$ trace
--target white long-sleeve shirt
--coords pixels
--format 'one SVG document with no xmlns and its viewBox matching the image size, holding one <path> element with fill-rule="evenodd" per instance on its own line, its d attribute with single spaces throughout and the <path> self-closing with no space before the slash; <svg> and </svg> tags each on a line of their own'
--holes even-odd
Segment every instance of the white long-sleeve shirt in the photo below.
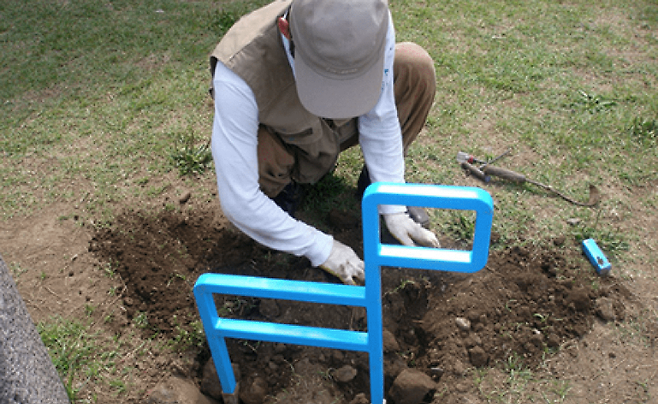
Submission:
<svg viewBox="0 0 658 404">
<path fill-rule="evenodd" d="M 257 134 L 259 125 L 258 108 L 254 94 L 246 82 L 218 61 L 213 80 L 215 92 L 215 114 L 213 124 L 211 147 L 217 175 L 218 194 L 224 215 L 238 228 L 256 241 L 270 248 L 309 258 L 313 266 L 319 266 L 328 259 L 333 243 L 333 237 L 291 217 L 260 190 L 258 179 Z M 387 35 L 382 91 L 378 102 L 372 110 L 358 118 L 359 141 L 372 182 L 386 181 L 391 182 L 404 182 L 404 162 L 401 131 L 395 103 L 393 81 L 393 65 L 395 50 L 395 32 L 391 21 Z M 380 213 L 392 213 L 404 211 L 404 206 L 380 206 Z M 294 72 L 294 59 L 289 55 L 289 61 Z"/>
</svg>

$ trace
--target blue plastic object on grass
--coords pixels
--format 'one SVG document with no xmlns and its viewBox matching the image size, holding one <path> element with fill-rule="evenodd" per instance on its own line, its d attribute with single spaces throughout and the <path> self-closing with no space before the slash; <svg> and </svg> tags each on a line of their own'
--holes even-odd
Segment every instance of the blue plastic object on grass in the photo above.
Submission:
<svg viewBox="0 0 658 404">
<path fill-rule="evenodd" d="M 587 239 L 582 242 L 584 252 L 588 258 L 590 262 L 594 267 L 597 273 L 602 276 L 608 276 L 611 269 L 611 264 L 593 239 Z"/>
<path fill-rule="evenodd" d="M 463 272 L 474 272 L 484 268 L 488 258 L 489 241 L 493 214 L 493 202 L 489 194 L 478 188 L 414 184 L 374 183 L 367 188 L 362 201 L 364 244 L 365 286 L 356 286 L 210 273 L 200 276 L 194 286 L 194 294 L 215 365 L 224 393 L 235 394 L 236 385 L 225 338 L 234 338 L 295 344 L 367 352 L 369 356 L 371 403 L 384 403 L 384 385 L 381 288 L 381 266 L 389 266 Z M 379 205 L 419 206 L 444 209 L 471 210 L 476 212 L 475 232 L 472 250 L 466 251 L 385 245 L 381 244 L 378 209 Z M 368 327 L 366 332 L 234 319 L 220 318 L 212 294 L 222 294 L 365 307 Z"/>
</svg>

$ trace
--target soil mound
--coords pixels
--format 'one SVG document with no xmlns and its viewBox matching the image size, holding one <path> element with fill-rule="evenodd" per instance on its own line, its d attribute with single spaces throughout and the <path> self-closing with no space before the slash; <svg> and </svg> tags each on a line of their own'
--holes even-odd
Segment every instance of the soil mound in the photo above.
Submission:
<svg viewBox="0 0 658 404">
<path fill-rule="evenodd" d="M 541 248 L 513 248 L 491 251 L 487 266 L 480 272 L 467 276 L 431 271 L 384 268 L 382 272 L 384 325 L 387 332 L 386 355 L 386 389 L 390 388 L 396 376 L 407 368 L 416 368 L 437 381 L 437 390 L 450 395 L 457 380 L 473 368 L 494 366 L 512 361 L 533 368 L 563 344 L 588 332 L 596 320 L 621 320 L 625 317 L 624 302 L 631 294 L 613 278 L 598 278 L 586 260 L 564 246 L 564 240 L 551 241 Z M 206 272 L 227 273 L 326 282 L 339 282 L 336 278 L 310 266 L 308 261 L 264 248 L 230 227 L 216 210 L 209 208 L 185 212 L 166 209 L 160 212 L 125 211 L 110 228 L 98 230 L 88 248 L 122 277 L 124 283 L 123 300 L 127 319 L 114 321 L 119 334 L 129 321 L 141 321 L 144 332 L 173 336 L 182 331 L 189 332 L 199 320 L 192 292 L 193 285 L 199 275 Z M 231 358 L 239 367 L 245 385 L 255 379 L 266 385 L 271 397 L 283 389 L 290 388 L 293 370 L 291 364 L 304 360 L 327 369 L 326 379 L 335 383 L 335 393 L 350 401 L 359 393 L 368 393 L 367 356 L 361 353 L 248 341 L 228 341 Z M 359 308 L 321 305 L 217 295 L 217 306 L 223 316 L 348 329 L 366 329 L 365 312 Z M 361 231 L 360 227 L 333 225 L 335 237 L 361 252 Z M 334 370 L 346 367 L 358 370 L 356 377 L 339 382 Z M 205 346 L 198 349 L 198 378 L 209 355 Z M 461 393 L 474 387 L 461 384 Z"/>
</svg>

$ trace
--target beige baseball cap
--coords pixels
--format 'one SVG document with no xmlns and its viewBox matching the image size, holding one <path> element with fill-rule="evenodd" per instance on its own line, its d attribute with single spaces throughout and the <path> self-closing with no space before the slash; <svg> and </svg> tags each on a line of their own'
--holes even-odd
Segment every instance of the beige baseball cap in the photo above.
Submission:
<svg viewBox="0 0 658 404">
<path fill-rule="evenodd" d="M 291 33 L 295 48 L 295 73 L 298 95 L 305 108 L 317 116 L 334 119 L 357 117 L 371 110 L 376 104 L 381 92 L 386 39 L 389 22 L 388 0 L 293 0 L 289 15 Z"/>
</svg>

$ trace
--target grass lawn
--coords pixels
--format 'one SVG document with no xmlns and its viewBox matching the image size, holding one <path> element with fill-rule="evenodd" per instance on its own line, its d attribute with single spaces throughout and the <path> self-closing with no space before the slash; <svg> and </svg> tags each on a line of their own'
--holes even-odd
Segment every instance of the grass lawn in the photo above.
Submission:
<svg viewBox="0 0 658 404">
<path fill-rule="evenodd" d="M 655 262 L 658 185 L 658 3 L 654 0 L 555 1 L 551 0 L 424 1 L 391 0 L 398 41 L 413 41 L 423 46 L 435 60 L 438 88 L 427 126 L 407 155 L 407 182 L 481 186 L 493 195 L 496 206 L 493 232 L 498 236 L 494 248 L 516 245 L 538 245 L 561 235 L 576 239 L 595 238 L 613 263 L 632 262 L 624 276 L 654 276 L 647 272 Z M 148 206 L 176 180 L 215 203 L 212 165 L 207 148 L 211 130 L 212 104 L 207 92 L 210 76 L 207 57 L 224 32 L 243 14 L 267 2 L 260 0 L 231 2 L 163 0 L 52 1 L 40 0 L 3 0 L 0 9 L 0 221 L 17 221 L 56 203 L 68 206 L 61 216 L 78 215 L 100 227 L 107 225 L 124 207 Z M 587 200 L 590 183 L 602 192 L 602 200 L 595 209 L 576 206 L 530 183 L 518 184 L 494 178 L 488 185 L 466 176 L 454 158 L 460 150 L 488 160 L 511 148 L 511 153 L 495 164 L 521 173 L 581 201 Z M 357 147 L 343 154 L 333 175 L 317 187 L 331 190 L 329 198 L 316 198 L 320 212 L 345 202 L 340 191 L 354 186 L 363 163 Z M 468 230 L 470 218 L 454 212 L 433 212 L 434 231 L 459 236 Z M 78 335 L 83 322 L 63 323 L 41 324 L 52 342 L 53 334 Z M 93 373 L 113 362 L 113 357 L 101 355 L 96 363 L 80 363 Z M 117 389 L 126 389 L 119 379 L 105 379 Z M 82 349 L 97 349 L 89 342 Z"/>
</svg>

